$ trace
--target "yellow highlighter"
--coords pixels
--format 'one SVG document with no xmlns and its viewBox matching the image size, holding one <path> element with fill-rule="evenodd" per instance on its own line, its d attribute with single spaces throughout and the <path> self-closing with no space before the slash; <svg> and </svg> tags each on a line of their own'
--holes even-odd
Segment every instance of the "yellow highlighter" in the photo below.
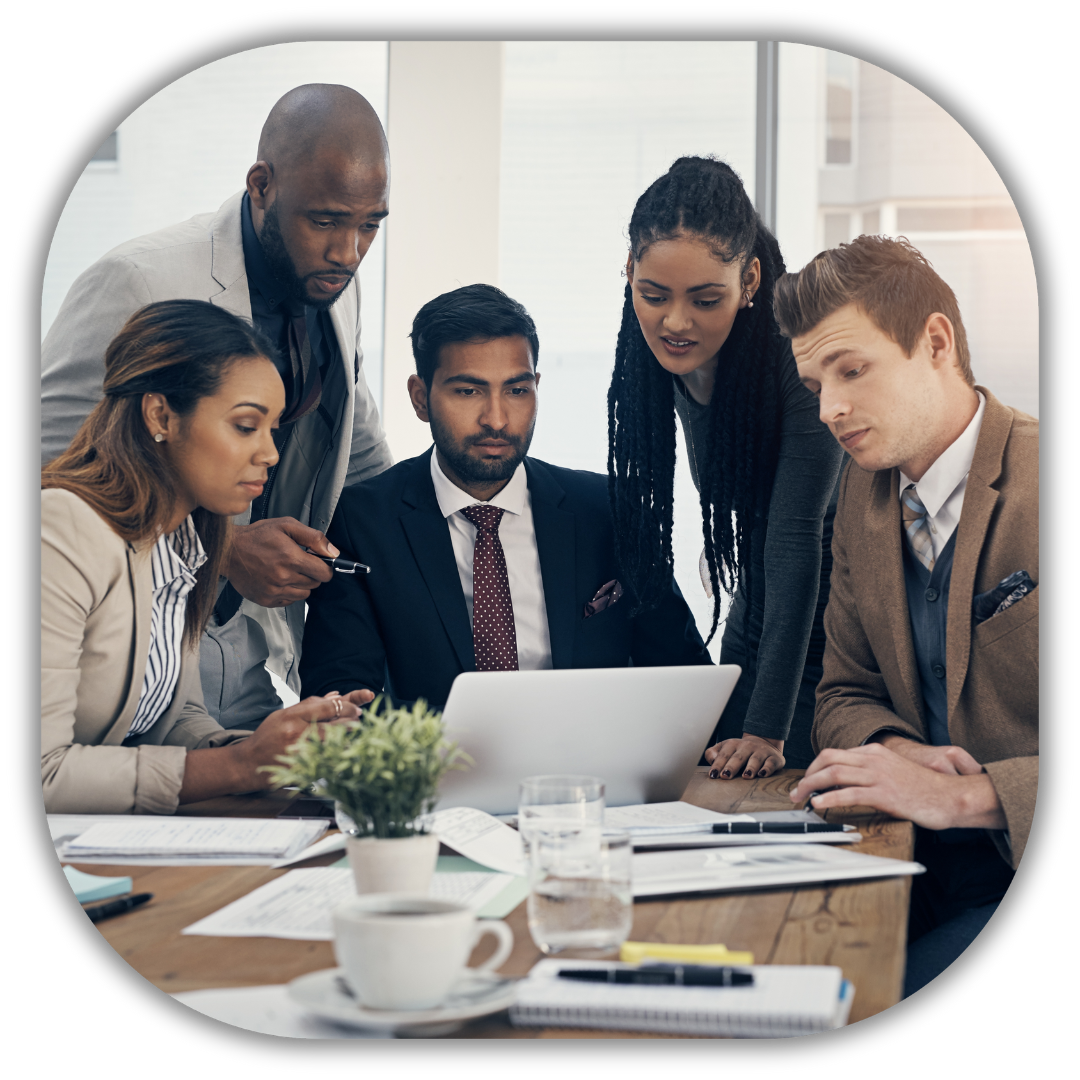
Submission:
<svg viewBox="0 0 1080 1080">
<path fill-rule="evenodd" d="M 621 947 L 619 957 L 623 963 L 640 963 L 644 958 L 699 964 L 753 964 L 754 959 L 753 953 L 748 951 L 729 951 L 724 944 L 686 945 L 659 943 L 633 942 L 627 941 Z"/>
</svg>

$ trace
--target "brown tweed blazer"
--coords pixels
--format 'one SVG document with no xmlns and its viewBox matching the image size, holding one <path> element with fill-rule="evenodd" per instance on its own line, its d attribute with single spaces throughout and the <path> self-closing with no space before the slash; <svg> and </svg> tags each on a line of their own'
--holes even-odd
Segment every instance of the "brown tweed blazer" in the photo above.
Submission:
<svg viewBox="0 0 1080 1080">
<path fill-rule="evenodd" d="M 1007 834 L 990 833 L 1006 861 L 1017 866 L 1026 844 L 1035 805 L 1038 771 L 1038 588 L 1006 611 L 972 627 L 972 596 L 991 589 L 1012 572 L 1026 570 L 1039 583 L 1038 506 L 1038 421 L 999 402 L 983 387 L 986 405 L 957 530 L 949 599 L 946 648 L 948 726 L 952 743 L 964 748 L 985 767 L 999 797 L 1008 823 Z M 825 617 L 827 640 L 812 737 L 815 749 L 855 747 L 887 728 L 920 742 L 929 742 L 911 634 L 904 579 L 898 469 L 868 473 L 851 464 L 844 471 L 835 523 L 831 594 Z"/>
</svg>

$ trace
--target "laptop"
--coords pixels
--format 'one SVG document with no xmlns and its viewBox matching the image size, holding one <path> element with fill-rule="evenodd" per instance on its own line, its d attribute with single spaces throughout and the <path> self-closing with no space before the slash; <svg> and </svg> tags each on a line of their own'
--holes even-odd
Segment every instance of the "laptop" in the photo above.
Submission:
<svg viewBox="0 0 1080 1080">
<path fill-rule="evenodd" d="M 519 782 L 523 777 L 548 774 L 587 774 L 604 779 L 606 805 L 617 806 L 679 799 L 735 686 L 741 670 L 736 664 L 461 673 L 454 681 L 443 714 L 449 740 L 456 741 L 475 760 L 471 769 L 447 773 L 441 782 L 438 809 L 463 805 L 499 815 L 517 813 Z"/>
</svg>

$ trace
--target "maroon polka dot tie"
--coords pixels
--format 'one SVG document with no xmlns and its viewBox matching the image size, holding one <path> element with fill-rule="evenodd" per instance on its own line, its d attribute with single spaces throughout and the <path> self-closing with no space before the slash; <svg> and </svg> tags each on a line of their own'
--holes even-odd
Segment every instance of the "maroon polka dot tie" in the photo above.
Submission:
<svg viewBox="0 0 1080 1080">
<path fill-rule="evenodd" d="M 498 531 L 504 511 L 499 507 L 477 504 L 460 510 L 477 528 L 473 567 L 473 629 L 476 671 L 518 670 L 518 661 L 515 625 L 505 557 Z"/>
</svg>

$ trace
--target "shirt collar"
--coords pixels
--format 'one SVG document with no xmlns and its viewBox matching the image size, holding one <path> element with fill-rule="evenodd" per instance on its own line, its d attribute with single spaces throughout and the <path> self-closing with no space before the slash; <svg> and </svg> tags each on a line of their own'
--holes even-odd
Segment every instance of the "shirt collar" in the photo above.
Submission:
<svg viewBox="0 0 1080 1080">
<path fill-rule="evenodd" d="M 979 405 L 975 415 L 960 436 L 936 459 L 917 484 L 918 497 L 931 518 L 935 517 L 960 484 L 965 481 L 970 470 L 985 409 L 985 397 L 977 391 L 979 398 Z M 900 492 L 914 482 L 900 470 Z"/>
<path fill-rule="evenodd" d="M 161 536 L 156 544 L 161 558 L 151 560 L 154 591 L 164 587 L 179 577 L 183 577 L 188 584 L 193 586 L 195 582 L 195 572 L 207 561 L 207 556 L 197 532 L 192 516 L 188 515 L 173 533 Z"/>
<path fill-rule="evenodd" d="M 283 312 L 289 312 L 289 298 L 286 290 L 273 273 L 267 261 L 253 224 L 251 213 L 249 195 L 245 192 L 242 199 L 241 210 L 241 220 L 242 242 L 245 265 L 249 284 L 258 290 L 272 310 L 276 311 L 280 308 Z"/>
<path fill-rule="evenodd" d="M 431 475 L 441 513 L 446 518 L 467 507 L 478 504 L 478 500 L 449 480 L 439 465 L 437 452 L 433 449 L 431 456 Z M 499 507 L 508 512 L 518 515 L 523 513 L 527 491 L 527 477 L 523 461 L 518 466 L 508 483 L 490 500 L 485 504 Z"/>
</svg>

